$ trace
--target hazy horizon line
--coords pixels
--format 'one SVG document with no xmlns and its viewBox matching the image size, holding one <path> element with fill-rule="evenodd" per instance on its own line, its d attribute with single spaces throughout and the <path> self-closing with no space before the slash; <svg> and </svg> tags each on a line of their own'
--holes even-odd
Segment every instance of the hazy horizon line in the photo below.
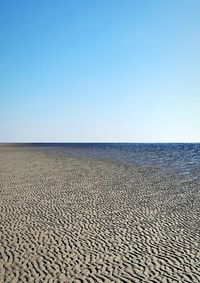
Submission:
<svg viewBox="0 0 200 283">
<path fill-rule="evenodd" d="M 146 142 L 142 141 L 33 141 L 35 142 L 27 141 L 22 141 L 18 142 L 0 142 L 0 146 L 1 145 L 7 144 L 6 145 L 12 144 L 10 145 L 19 144 L 120 144 L 118 143 L 123 144 L 200 144 L 200 141 L 144 141 Z"/>
</svg>

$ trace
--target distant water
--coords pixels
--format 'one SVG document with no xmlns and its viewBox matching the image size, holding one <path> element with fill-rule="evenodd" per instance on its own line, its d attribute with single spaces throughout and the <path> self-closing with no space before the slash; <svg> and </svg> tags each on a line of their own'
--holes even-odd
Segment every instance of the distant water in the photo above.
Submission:
<svg viewBox="0 0 200 283">
<path fill-rule="evenodd" d="M 132 143 L 58 143 L 54 144 L 37 144 L 37 147 L 40 147 L 44 150 L 56 152 L 58 154 L 62 155 L 86 158 L 109 160 L 123 163 L 124 164 L 134 164 L 142 166 L 153 167 L 166 172 L 172 172 L 179 175 L 182 180 L 193 181 L 199 181 L 200 177 L 200 144 L 172 143 L 163 144 L 159 143 L 152 144 Z"/>
</svg>

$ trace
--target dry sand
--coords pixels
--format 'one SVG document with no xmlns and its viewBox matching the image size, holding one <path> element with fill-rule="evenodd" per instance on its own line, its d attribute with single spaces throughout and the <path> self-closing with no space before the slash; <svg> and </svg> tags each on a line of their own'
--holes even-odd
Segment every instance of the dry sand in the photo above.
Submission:
<svg viewBox="0 0 200 283">
<path fill-rule="evenodd" d="M 121 165 L 110 162 L 59 156 L 43 153 L 31 147 L 0 146 L 0 282 L 158 282 L 200 282 L 200 251 L 199 246 L 200 240 L 199 227 L 200 208 L 199 204 L 200 196 L 200 187 L 188 184 L 172 176 L 159 174 L 152 168 L 143 169 L 138 167 Z"/>
</svg>

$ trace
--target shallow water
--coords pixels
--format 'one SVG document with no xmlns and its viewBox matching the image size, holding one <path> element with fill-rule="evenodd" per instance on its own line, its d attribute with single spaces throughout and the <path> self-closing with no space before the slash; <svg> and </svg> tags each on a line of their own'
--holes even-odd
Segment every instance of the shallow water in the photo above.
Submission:
<svg viewBox="0 0 200 283">
<path fill-rule="evenodd" d="M 56 143 L 52 144 L 37 144 L 38 147 L 44 150 L 56 152 L 58 154 L 77 157 L 108 160 L 115 161 L 125 164 L 135 164 L 144 167 L 152 167 L 164 172 L 170 172 L 180 176 L 183 181 L 197 181 L 200 177 L 200 144 L 178 143 L 169 143 L 165 144 L 157 143 L 146 144 L 138 143 Z"/>
</svg>

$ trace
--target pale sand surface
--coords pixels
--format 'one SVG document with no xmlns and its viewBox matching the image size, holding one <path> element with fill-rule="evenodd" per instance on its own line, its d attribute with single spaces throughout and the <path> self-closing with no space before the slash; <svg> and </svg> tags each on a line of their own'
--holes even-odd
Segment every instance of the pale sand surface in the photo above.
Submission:
<svg viewBox="0 0 200 283">
<path fill-rule="evenodd" d="M 199 230 L 200 204 L 200 187 L 187 184 L 169 174 L 160 174 L 150 167 L 145 169 L 138 167 L 121 165 L 106 161 L 101 161 L 60 156 L 39 151 L 31 147 L 0 146 L 0 282 L 132 282 L 200 282 L 200 237 Z"/>
</svg>

